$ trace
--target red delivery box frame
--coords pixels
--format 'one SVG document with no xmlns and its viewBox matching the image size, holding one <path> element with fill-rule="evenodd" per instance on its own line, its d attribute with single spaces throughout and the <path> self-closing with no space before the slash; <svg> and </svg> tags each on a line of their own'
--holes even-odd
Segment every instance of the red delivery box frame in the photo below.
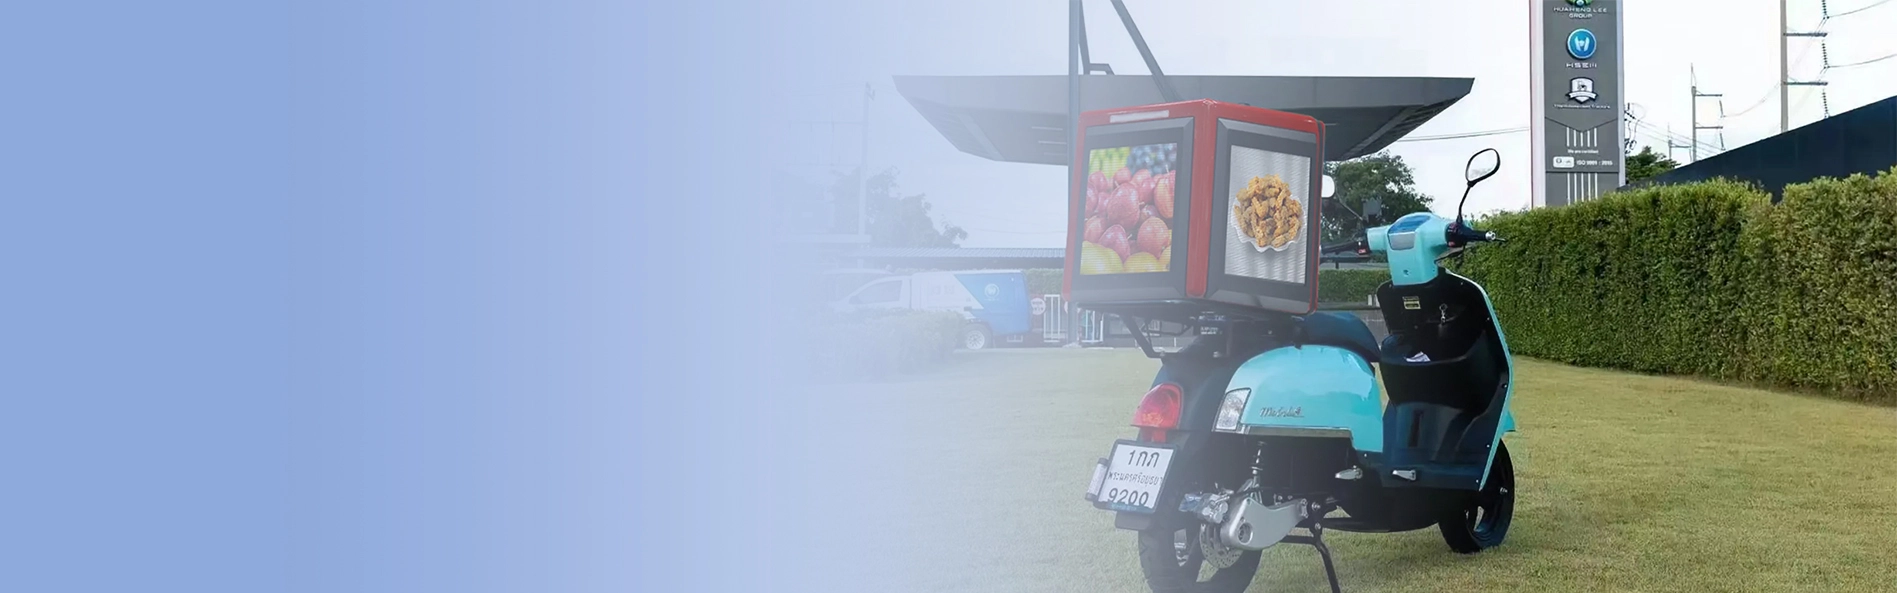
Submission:
<svg viewBox="0 0 1897 593">
<path fill-rule="evenodd" d="M 1324 124 L 1308 116 L 1210 100 L 1199 100 L 1086 112 L 1080 116 L 1081 144 L 1075 149 L 1063 294 L 1081 307 L 1159 319 L 1183 319 L 1209 312 L 1236 314 L 1273 312 L 1305 315 L 1316 309 Z"/>
</svg>

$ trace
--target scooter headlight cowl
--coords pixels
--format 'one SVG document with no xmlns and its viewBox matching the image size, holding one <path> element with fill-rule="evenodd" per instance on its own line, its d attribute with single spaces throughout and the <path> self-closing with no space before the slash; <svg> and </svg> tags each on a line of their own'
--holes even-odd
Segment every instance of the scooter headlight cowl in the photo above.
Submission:
<svg viewBox="0 0 1897 593">
<path fill-rule="evenodd" d="M 1239 388 L 1226 393 L 1219 408 L 1214 427 L 1215 431 L 1225 431 L 1230 432 L 1239 430 L 1240 419 L 1248 401 L 1251 390 L 1247 388 Z"/>
</svg>

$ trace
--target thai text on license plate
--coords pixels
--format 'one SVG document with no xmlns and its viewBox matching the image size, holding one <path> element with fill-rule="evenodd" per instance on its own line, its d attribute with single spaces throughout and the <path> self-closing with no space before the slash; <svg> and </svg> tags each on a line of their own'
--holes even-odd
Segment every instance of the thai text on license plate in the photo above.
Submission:
<svg viewBox="0 0 1897 593">
<path fill-rule="evenodd" d="M 1152 443 L 1140 443 L 1132 441 L 1115 442 L 1111 456 L 1107 459 L 1096 488 L 1091 488 L 1097 507 L 1121 512 L 1152 513 L 1157 507 L 1161 489 L 1174 452 L 1172 448 Z"/>
</svg>

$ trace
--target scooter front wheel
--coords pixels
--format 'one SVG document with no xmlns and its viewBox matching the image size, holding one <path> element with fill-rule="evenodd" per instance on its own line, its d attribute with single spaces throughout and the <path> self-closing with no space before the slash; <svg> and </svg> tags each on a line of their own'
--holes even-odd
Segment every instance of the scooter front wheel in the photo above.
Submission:
<svg viewBox="0 0 1897 593">
<path fill-rule="evenodd" d="M 1515 491 L 1512 463 L 1505 444 L 1499 444 L 1484 488 L 1471 501 L 1469 505 L 1445 515 L 1438 524 L 1446 543 L 1457 553 L 1471 554 L 1500 545 L 1505 538 L 1511 522 Z"/>
<path fill-rule="evenodd" d="M 1249 587 L 1258 569 L 1261 553 L 1254 551 L 1237 552 L 1235 557 L 1222 562 L 1218 559 L 1207 560 L 1200 538 L 1206 532 L 1195 523 L 1193 527 L 1175 530 L 1156 528 L 1138 532 L 1139 559 L 1143 573 L 1153 593 L 1240 593 Z"/>
</svg>

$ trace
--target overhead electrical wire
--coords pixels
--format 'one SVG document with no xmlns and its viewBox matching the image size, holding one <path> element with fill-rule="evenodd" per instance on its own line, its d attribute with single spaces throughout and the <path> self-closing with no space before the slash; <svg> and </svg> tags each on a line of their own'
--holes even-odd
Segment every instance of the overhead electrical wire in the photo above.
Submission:
<svg viewBox="0 0 1897 593">
<path fill-rule="evenodd" d="M 1526 126 L 1519 127 L 1460 133 L 1407 137 L 1396 140 L 1395 142 L 1414 142 L 1444 140 L 1489 136 L 1524 132 L 1530 129 Z"/>
<path fill-rule="evenodd" d="M 1794 101 L 1791 105 L 1790 112 L 1795 114 L 1800 112 L 1800 108 L 1813 96 L 1809 94 L 1805 94 Z"/>
<path fill-rule="evenodd" d="M 1669 143 L 1676 144 L 1685 144 L 1689 147 L 1696 144 L 1702 149 L 1714 151 L 1721 151 L 1726 150 L 1706 141 L 1695 141 L 1691 137 L 1667 131 L 1641 120 L 1633 120 L 1637 130 L 1643 129 L 1652 135 L 1670 138 Z"/>
<path fill-rule="evenodd" d="M 1628 123 L 1632 124 L 1628 129 L 1631 137 L 1644 137 L 1650 141 L 1658 140 L 1660 144 L 1665 145 L 1669 151 L 1674 147 L 1675 142 L 1670 138 L 1648 130 L 1648 126 L 1640 116 L 1635 115 L 1634 110 L 1637 106 L 1632 103 L 1624 115 Z M 1629 145 L 1638 142 L 1633 138 L 1628 138 Z M 1654 145 L 1649 142 L 1644 145 L 1650 148 Z"/>
<path fill-rule="evenodd" d="M 1638 137 L 1645 138 L 1648 142 L 1642 144 L 1649 147 L 1656 146 L 1655 141 L 1659 147 L 1668 147 L 1671 143 L 1665 138 L 1660 135 L 1645 131 L 1646 130 L 1636 129 L 1635 134 Z"/>
<path fill-rule="evenodd" d="M 1866 65 L 1879 62 L 1897 57 L 1897 53 L 1893 53 L 1887 55 L 1862 61 L 1842 64 L 1836 64 L 1832 65 L 1827 69 L 1838 69 Z"/>
<path fill-rule="evenodd" d="M 1674 144 L 1669 144 L 1665 139 L 1650 133 L 1642 132 L 1637 135 L 1651 142 L 1645 142 L 1641 144 L 1647 148 L 1652 148 L 1663 149 L 1662 154 L 1666 154 L 1671 159 L 1673 149 L 1690 150 L 1691 147 Z"/>
<path fill-rule="evenodd" d="M 1854 9 L 1840 13 L 1830 15 L 1824 18 L 1828 20 L 1847 16 L 1868 10 L 1884 4 L 1891 0 L 1878 0 L 1867 5 Z"/>
<path fill-rule="evenodd" d="M 1735 118 L 1746 114 L 1765 104 L 1779 88 L 1779 84 L 1773 84 L 1756 101 L 1747 107 L 1724 117 L 1728 118 Z M 1814 45 L 1806 45 L 1792 62 L 1792 69 L 1802 65 L 1805 59 L 1810 56 L 1810 51 Z"/>
<path fill-rule="evenodd" d="M 1776 84 L 1765 93 L 1756 101 L 1751 105 L 1727 116 L 1730 118 L 1735 118 L 1743 115 L 1763 105 L 1772 95 L 1777 88 Z"/>
</svg>

